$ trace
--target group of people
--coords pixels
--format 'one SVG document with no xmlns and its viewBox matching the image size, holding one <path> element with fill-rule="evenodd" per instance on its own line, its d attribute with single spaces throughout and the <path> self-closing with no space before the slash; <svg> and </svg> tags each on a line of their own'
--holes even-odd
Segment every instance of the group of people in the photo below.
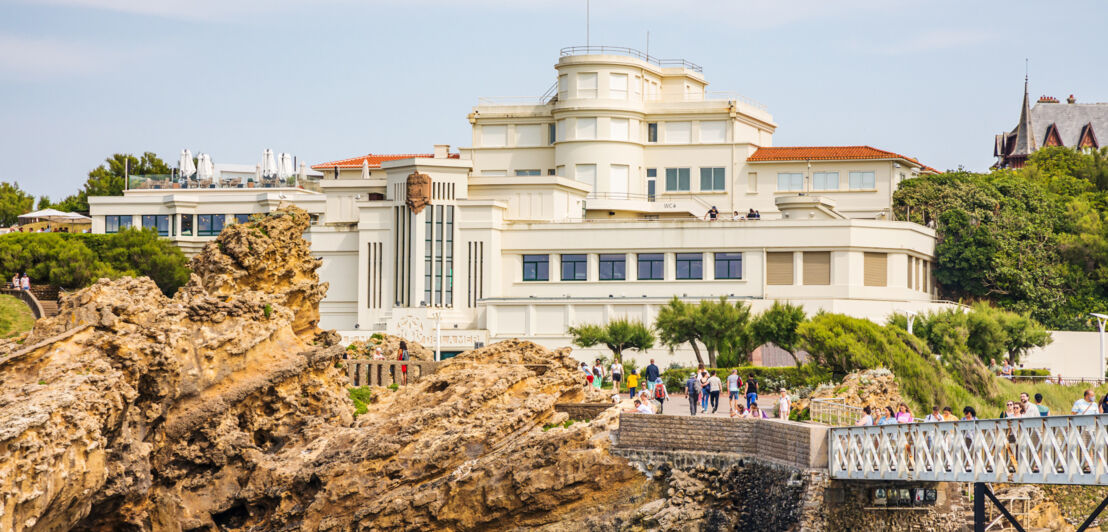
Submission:
<svg viewBox="0 0 1108 532">
<path fill-rule="evenodd" d="M 933 406 L 930 413 L 922 419 L 915 418 L 907 405 L 901 401 L 896 408 L 887 405 L 876 415 L 868 404 L 863 409 L 863 415 L 855 422 L 855 426 L 879 426 L 903 423 L 953 421 L 970 421 L 979 419 L 976 410 L 971 406 L 964 406 L 961 419 L 954 415 L 952 407 L 946 406 L 941 408 L 937 405 Z M 999 418 L 1045 417 L 1049 415 L 1049 408 L 1043 404 L 1043 397 L 1041 393 L 1034 394 L 1034 403 L 1028 393 L 1022 392 L 1018 401 L 1007 401 L 1004 411 L 1000 414 Z M 1108 394 L 1102 399 L 1098 410 L 1093 390 L 1086 390 L 1085 397 L 1074 403 L 1073 414 L 1108 413 Z"/>
<path fill-rule="evenodd" d="M 17 272 L 10 281 L 10 285 L 12 289 L 20 290 L 24 290 L 26 291 L 30 290 L 30 280 L 29 276 L 25 273 L 22 274 L 22 276 Z"/>
<path fill-rule="evenodd" d="M 690 375 L 685 384 L 684 391 L 690 406 L 690 415 L 697 415 L 699 406 L 699 413 L 706 414 L 710 406 L 712 414 L 718 412 L 720 396 L 722 392 L 723 383 L 715 370 L 707 370 L 701 365 L 696 372 Z M 759 383 L 753 375 L 748 375 L 745 381 L 734 368 L 727 378 L 729 417 L 758 418 L 766 418 L 770 417 L 758 404 Z M 787 419 L 791 410 L 791 402 L 786 388 L 780 388 L 777 404 L 778 409 L 777 416 L 782 419 Z"/>
<path fill-rule="evenodd" d="M 750 209 L 745 215 L 740 214 L 736 209 L 729 219 L 735 221 L 744 220 L 751 220 L 760 219 L 760 212 L 754 209 Z M 722 218 L 716 206 L 712 206 L 707 212 L 704 218 L 709 221 L 713 221 Z"/>
<path fill-rule="evenodd" d="M 585 381 L 588 386 L 592 386 L 596 388 L 601 388 L 605 378 L 610 378 L 614 390 L 619 391 L 623 378 L 623 365 L 616 360 L 610 365 L 610 369 L 607 372 L 600 358 L 595 360 L 591 366 L 584 362 L 580 363 L 579 368 L 585 375 Z"/>
</svg>

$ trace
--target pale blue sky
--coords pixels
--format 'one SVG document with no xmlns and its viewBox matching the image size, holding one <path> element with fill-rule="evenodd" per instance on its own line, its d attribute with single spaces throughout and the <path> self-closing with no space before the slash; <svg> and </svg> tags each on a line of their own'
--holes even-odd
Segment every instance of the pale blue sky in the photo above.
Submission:
<svg viewBox="0 0 1108 532">
<path fill-rule="evenodd" d="M 0 0 L 0 180 L 13 180 L 32 193 L 58 199 L 78 189 L 89 170 L 113 152 L 153 151 L 173 162 L 182 148 L 211 153 L 215 163 L 257 163 L 264 148 L 290 152 L 310 164 L 367 153 L 426 152 L 436 143 L 469 146 L 468 112 L 480 96 L 539 96 L 552 82 L 559 48 L 585 43 L 585 0 L 517 1 L 169 0 Z M 1013 127 L 1018 115 L 1026 56 L 1031 62 L 1031 96 L 1075 94 L 1080 101 L 1108 101 L 1108 74 L 1103 26 L 1108 19 L 1107 2 L 979 1 L 910 2 L 839 0 L 731 1 L 592 0 L 591 43 L 644 48 L 648 29 L 652 56 L 687 59 L 703 66 L 711 90 L 738 92 L 767 106 L 778 124 L 775 145 L 867 144 L 913 156 L 936 168 L 986 169 L 990 165 L 993 134 Z"/>
</svg>

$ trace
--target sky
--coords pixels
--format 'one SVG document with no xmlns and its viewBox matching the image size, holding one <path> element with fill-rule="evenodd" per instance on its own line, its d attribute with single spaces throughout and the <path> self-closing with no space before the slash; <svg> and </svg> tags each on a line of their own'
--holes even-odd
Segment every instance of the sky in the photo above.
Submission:
<svg viewBox="0 0 1108 532">
<path fill-rule="evenodd" d="M 112 153 L 155 152 L 172 165 L 183 148 L 211 154 L 215 163 L 258 163 L 265 148 L 291 153 L 310 164 L 371 153 L 430 152 L 433 144 L 470 145 L 469 111 L 482 96 L 539 96 L 557 79 L 553 66 L 562 47 L 586 44 L 647 48 L 657 58 L 683 58 L 703 66 L 710 90 L 736 92 L 766 105 L 777 123 L 774 145 L 868 145 L 905 154 L 940 169 L 986 170 L 992 163 L 993 135 L 1012 128 L 1018 119 L 1026 60 L 1030 61 L 1031 97 L 1075 95 L 1079 101 L 1108 101 L 1108 72 L 1102 28 L 1108 17 L 1108 2 L 966 1 L 899 2 L 859 0 L 740 1 L 591 0 L 586 33 L 586 0 L 311 0 L 0 0 L 0 181 L 16 181 L 27 191 L 57 200 L 78 190 L 89 172 Z"/>
</svg>

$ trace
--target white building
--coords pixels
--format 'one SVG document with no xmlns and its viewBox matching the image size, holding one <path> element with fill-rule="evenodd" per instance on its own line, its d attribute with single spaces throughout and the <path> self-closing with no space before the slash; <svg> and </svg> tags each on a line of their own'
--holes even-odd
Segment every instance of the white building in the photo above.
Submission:
<svg viewBox="0 0 1108 532">
<path fill-rule="evenodd" d="M 546 96 L 523 103 L 484 99 L 471 111 L 472 145 L 453 155 L 441 144 L 432 153 L 402 156 L 369 155 L 312 166 L 324 176 L 302 188 L 166 190 L 129 190 L 121 197 L 90 197 L 94 232 L 112 231 L 126 224 L 157 227 L 192 254 L 224 224 L 253 212 L 268 212 L 286 200 L 309 210 L 315 222 L 308 236 L 324 264 L 320 274 L 331 286 L 321 308 L 323 326 L 340 330 L 347 338 L 384 330 L 433 346 L 437 324 L 446 353 L 470 348 L 476 343 L 522 336 L 553 347 L 568 345 L 567 326 L 628 316 L 650 322 L 658 308 L 674 296 L 695 300 L 726 295 L 749 302 L 757 312 L 779 299 L 803 304 L 810 314 L 822 309 L 883 321 L 891 312 L 939 308 L 931 276 L 935 231 L 913 223 L 890 221 L 891 195 L 899 182 L 930 169 L 911 158 L 866 146 L 772 148 L 776 125 L 767 110 L 739 96 L 709 92 L 700 67 L 689 62 L 658 60 L 630 49 L 564 49 L 557 65 L 557 85 Z M 420 205 L 420 180 L 413 173 L 428 177 L 427 206 Z M 703 219 L 713 205 L 721 212 L 715 222 Z M 740 219 L 757 210 L 761 219 Z"/>
</svg>

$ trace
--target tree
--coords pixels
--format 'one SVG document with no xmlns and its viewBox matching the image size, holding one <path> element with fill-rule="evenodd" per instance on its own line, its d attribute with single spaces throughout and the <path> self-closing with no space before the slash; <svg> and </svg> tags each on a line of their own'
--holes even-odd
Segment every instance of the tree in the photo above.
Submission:
<svg viewBox="0 0 1108 532">
<path fill-rule="evenodd" d="M 617 363 L 622 364 L 622 353 L 626 350 L 641 350 L 648 349 L 654 346 L 654 333 L 640 321 L 623 318 L 610 321 L 606 325 L 587 324 L 569 328 L 574 344 L 584 348 L 591 347 L 600 344 L 605 344 L 613 354 Z"/>
<path fill-rule="evenodd" d="M 18 183 L 0 182 L 0 227 L 8 227 L 15 224 L 19 216 L 32 210 L 34 203 L 34 197 L 20 189 Z"/>
<path fill-rule="evenodd" d="M 798 326 L 805 321 L 806 316 L 802 306 L 775 301 L 771 307 L 756 317 L 751 324 L 751 334 L 758 346 L 769 342 L 786 351 L 791 355 L 797 367 L 801 365 L 796 353 L 800 339 L 797 330 Z"/>
<path fill-rule="evenodd" d="M 704 363 L 697 341 L 702 339 L 701 332 L 698 327 L 697 310 L 696 306 L 683 302 L 675 296 L 665 306 L 660 309 L 655 320 L 655 328 L 662 343 L 672 350 L 683 343 L 688 342 L 693 350 L 699 365 Z"/>
<path fill-rule="evenodd" d="M 700 337 L 708 351 L 708 363 L 710 367 L 718 367 L 718 357 L 722 354 L 729 363 L 738 363 L 738 351 L 745 345 L 744 338 L 749 336 L 750 306 L 744 302 L 730 303 L 724 295 L 717 300 L 703 300 L 696 307 L 694 326 L 700 333 Z"/>
<path fill-rule="evenodd" d="M 139 157 L 129 154 L 123 154 L 117 153 L 106 159 L 105 163 L 90 171 L 83 189 L 63 200 L 54 208 L 78 212 L 89 212 L 88 200 L 88 196 L 120 196 L 126 188 L 125 175 L 169 174 L 171 170 L 168 165 L 152 152 L 145 152 Z"/>
</svg>

